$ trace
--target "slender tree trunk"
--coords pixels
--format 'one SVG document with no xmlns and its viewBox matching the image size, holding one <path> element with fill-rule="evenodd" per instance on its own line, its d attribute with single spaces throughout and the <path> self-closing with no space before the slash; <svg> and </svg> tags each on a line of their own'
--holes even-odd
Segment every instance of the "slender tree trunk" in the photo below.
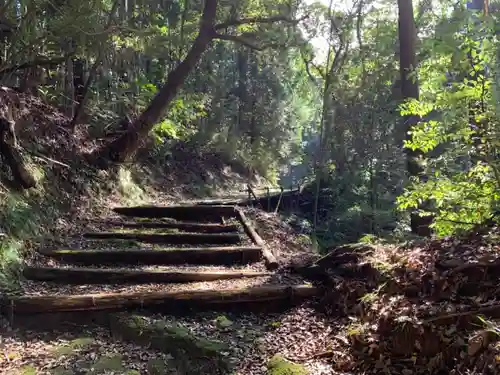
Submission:
<svg viewBox="0 0 500 375">
<path fill-rule="evenodd" d="M 399 34 L 400 56 L 401 91 L 403 100 L 410 99 L 419 99 L 419 87 L 417 78 L 414 73 L 417 64 L 416 55 L 416 31 L 413 10 L 412 0 L 398 0 L 399 16 Z M 423 169 L 418 161 L 423 154 L 419 151 L 406 148 L 407 160 L 407 170 L 410 178 L 415 177 L 421 180 L 425 178 Z M 432 220 L 430 216 L 423 217 L 419 216 L 417 212 L 411 212 L 411 227 L 412 233 L 422 236 L 429 236 L 431 233 L 429 227 Z M 410 140 L 411 136 L 409 133 L 412 128 L 421 119 L 414 115 L 404 116 L 404 127 L 406 139 Z M 425 203 L 419 208 L 425 208 Z"/>
<path fill-rule="evenodd" d="M 169 74 L 165 84 L 153 99 L 147 109 L 134 121 L 126 132 L 99 151 L 97 157 L 100 165 L 106 159 L 116 162 L 122 162 L 132 155 L 141 144 L 155 124 L 159 122 L 166 110 L 181 88 L 186 78 L 196 65 L 214 37 L 214 23 L 215 23 L 218 0 L 206 0 L 200 23 L 199 32 L 190 50 L 184 60 L 173 70 Z"/>
<path fill-rule="evenodd" d="M 88 76 L 83 86 L 79 91 L 80 93 L 76 99 L 77 104 L 74 110 L 74 114 L 70 126 L 73 128 L 78 124 L 83 112 L 84 107 L 88 100 L 91 86 L 97 75 L 100 66 L 102 62 L 102 56 L 104 53 L 104 48 L 98 51 L 99 52 L 94 63 L 91 68 Z M 105 29 L 108 29 L 111 25 L 113 21 L 114 15 L 120 3 L 120 0 L 115 0 L 109 14 L 107 23 Z"/>
</svg>

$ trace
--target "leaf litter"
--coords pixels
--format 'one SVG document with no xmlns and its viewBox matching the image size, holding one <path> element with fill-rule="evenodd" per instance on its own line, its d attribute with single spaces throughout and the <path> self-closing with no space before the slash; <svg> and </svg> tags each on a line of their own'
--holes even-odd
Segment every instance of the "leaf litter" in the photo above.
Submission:
<svg viewBox="0 0 500 375">
<path fill-rule="evenodd" d="M 328 289 L 318 307 L 328 316 L 335 320 L 337 327 L 331 340 L 328 352 L 332 366 L 338 371 L 368 374 L 384 373 L 389 374 L 496 374 L 500 372 L 500 348 L 497 343 L 499 335 L 500 313 L 498 278 L 500 274 L 500 257 L 498 243 L 489 236 L 422 241 L 410 243 L 404 246 L 379 245 L 374 247 L 369 245 L 339 247 L 317 262 L 315 272 Z"/>
</svg>

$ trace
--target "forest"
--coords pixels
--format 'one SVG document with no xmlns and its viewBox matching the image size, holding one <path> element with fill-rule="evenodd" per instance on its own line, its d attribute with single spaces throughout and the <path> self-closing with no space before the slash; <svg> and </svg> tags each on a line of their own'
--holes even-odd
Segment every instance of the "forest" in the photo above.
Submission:
<svg viewBox="0 0 500 375">
<path fill-rule="evenodd" d="M 7 374 L 250 374 L 288 375 L 351 374 L 500 374 L 498 282 L 500 267 L 498 218 L 500 211 L 500 73 L 499 3 L 487 0 L 273 0 L 0 0 L 0 348 L 0 369 Z"/>
</svg>

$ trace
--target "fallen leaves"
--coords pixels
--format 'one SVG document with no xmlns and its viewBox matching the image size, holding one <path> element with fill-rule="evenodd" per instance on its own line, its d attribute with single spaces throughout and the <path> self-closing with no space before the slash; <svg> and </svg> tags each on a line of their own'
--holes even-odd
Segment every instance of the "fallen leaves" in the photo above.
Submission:
<svg viewBox="0 0 500 375">
<path fill-rule="evenodd" d="M 496 358 L 500 353 L 495 343 L 499 337 L 496 331 L 497 323 L 493 320 L 488 322 L 490 329 L 481 329 L 487 322 L 476 319 L 478 314 L 486 314 L 492 318 L 500 317 L 500 306 L 496 306 L 497 286 L 500 268 L 500 256 L 496 244 L 488 244 L 485 239 L 477 238 L 471 243 L 464 243 L 456 239 L 432 240 L 403 247 L 389 246 L 373 246 L 372 250 L 361 254 L 353 249 L 352 256 L 344 251 L 334 252 L 327 258 L 321 268 L 327 273 L 335 286 L 323 299 L 321 308 L 344 328 L 339 328 L 349 340 L 349 345 L 339 345 L 338 340 L 332 340 L 333 350 L 332 366 L 341 371 L 350 371 L 424 374 L 459 368 L 465 371 L 476 371 L 487 368 L 493 374 L 500 370 Z"/>
</svg>

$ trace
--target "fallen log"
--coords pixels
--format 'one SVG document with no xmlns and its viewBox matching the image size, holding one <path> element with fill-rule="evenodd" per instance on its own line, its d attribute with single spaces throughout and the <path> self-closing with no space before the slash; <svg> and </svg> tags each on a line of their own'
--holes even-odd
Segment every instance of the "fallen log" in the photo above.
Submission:
<svg viewBox="0 0 500 375">
<path fill-rule="evenodd" d="M 26 267 L 23 271 L 23 275 L 26 279 L 40 281 L 47 281 L 71 284 L 137 283 L 179 283 L 209 281 L 229 279 L 248 278 L 267 276 L 271 274 L 265 272 L 243 271 L 210 271 L 206 272 L 184 271 L 139 270 L 119 269 L 74 268 L 32 267 Z"/>
<path fill-rule="evenodd" d="M 91 232 L 89 233 L 84 233 L 82 237 L 90 239 L 109 239 L 132 240 L 148 243 L 179 244 L 189 244 L 193 245 L 198 244 L 238 244 L 241 240 L 239 233 L 219 233 L 215 234 L 211 233 L 176 233 L 160 234 L 138 233 L 103 232 Z"/>
<path fill-rule="evenodd" d="M 221 216 L 231 217 L 235 217 L 234 206 L 216 205 L 188 205 L 184 206 L 147 206 L 125 207 L 117 207 L 112 210 L 121 215 L 132 217 L 139 217 L 156 218 L 169 217 L 178 220 L 188 221 L 192 219 L 198 222 L 202 219 L 209 220 L 218 221 Z"/>
<path fill-rule="evenodd" d="M 28 189 L 33 187 L 37 184 L 35 179 L 25 165 L 25 163 L 20 151 L 16 146 L 17 142 L 15 134 L 14 125 L 10 122 L 3 118 L 0 118 L 0 153 L 6 164 L 10 167 L 13 178 L 13 182 L 24 189 Z M 13 138 L 9 144 L 8 138 Z"/>
<path fill-rule="evenodd" d="M 152 265 L 207 264 L 220 264 L 224 265 L 239 264 L 246 264 L 258 261 L 261 256 L 261 247 L 201 247 L 199 248 L 183 248 L 143 249 L 112 250 L 106 249 L 93 250 L 51 249 L 40 249 L 39 252 L 43 255 L 55 258 L 65 262 L 84 264 L 147 264 Z"/>
<path fill-rule="evenodd" d="M 238 225 L 226 225 L 214 223 L 200 223 L 178 222 L 130 222 L 110 221 L 106 221 L 103 223 L 113 226 L 120 226 L 124 228 L 139 229 L 143 228 L 156 229 L 176 229 L 182 231 L 208 233 L 229 233 L 238 231 Z"/>
<path fill-rule="evenodd" d="M 74 295 L 19 296 L 9 297 L 6 305 L 10 310 L 10 314 L 22 314 L 56 312 L 94 311 L 99 310 L 106 310 L 131 307 L 164 306 L 173 309 L 176 304 L 187 303 L 194 305 L 226 305 L 231 306 L 238 303 L 258 303 L 276 301 L 295 301 L 313 297 L 319 295 L 321 289 L 306 285 L 289 286 L 277 285 L 270 285 L 241 289 L 232 289 L 220 290 L 216 289 L 173 291 L 149 292 L 121 293 Z"/>
<path fill-rule="evenodd" d="M 261 247 L 262 255 L 265 261 L 266 267 L 271 270 L 273 270 L 279 267 L 279 263 L 274 255 L 268 248 L 266 244 L 261 237 L 260 237 L 244 214 L 241 209 L 236 209 L 237 217 L 243 226 L 244 230 L 256 245 Z"/>
</svg>

